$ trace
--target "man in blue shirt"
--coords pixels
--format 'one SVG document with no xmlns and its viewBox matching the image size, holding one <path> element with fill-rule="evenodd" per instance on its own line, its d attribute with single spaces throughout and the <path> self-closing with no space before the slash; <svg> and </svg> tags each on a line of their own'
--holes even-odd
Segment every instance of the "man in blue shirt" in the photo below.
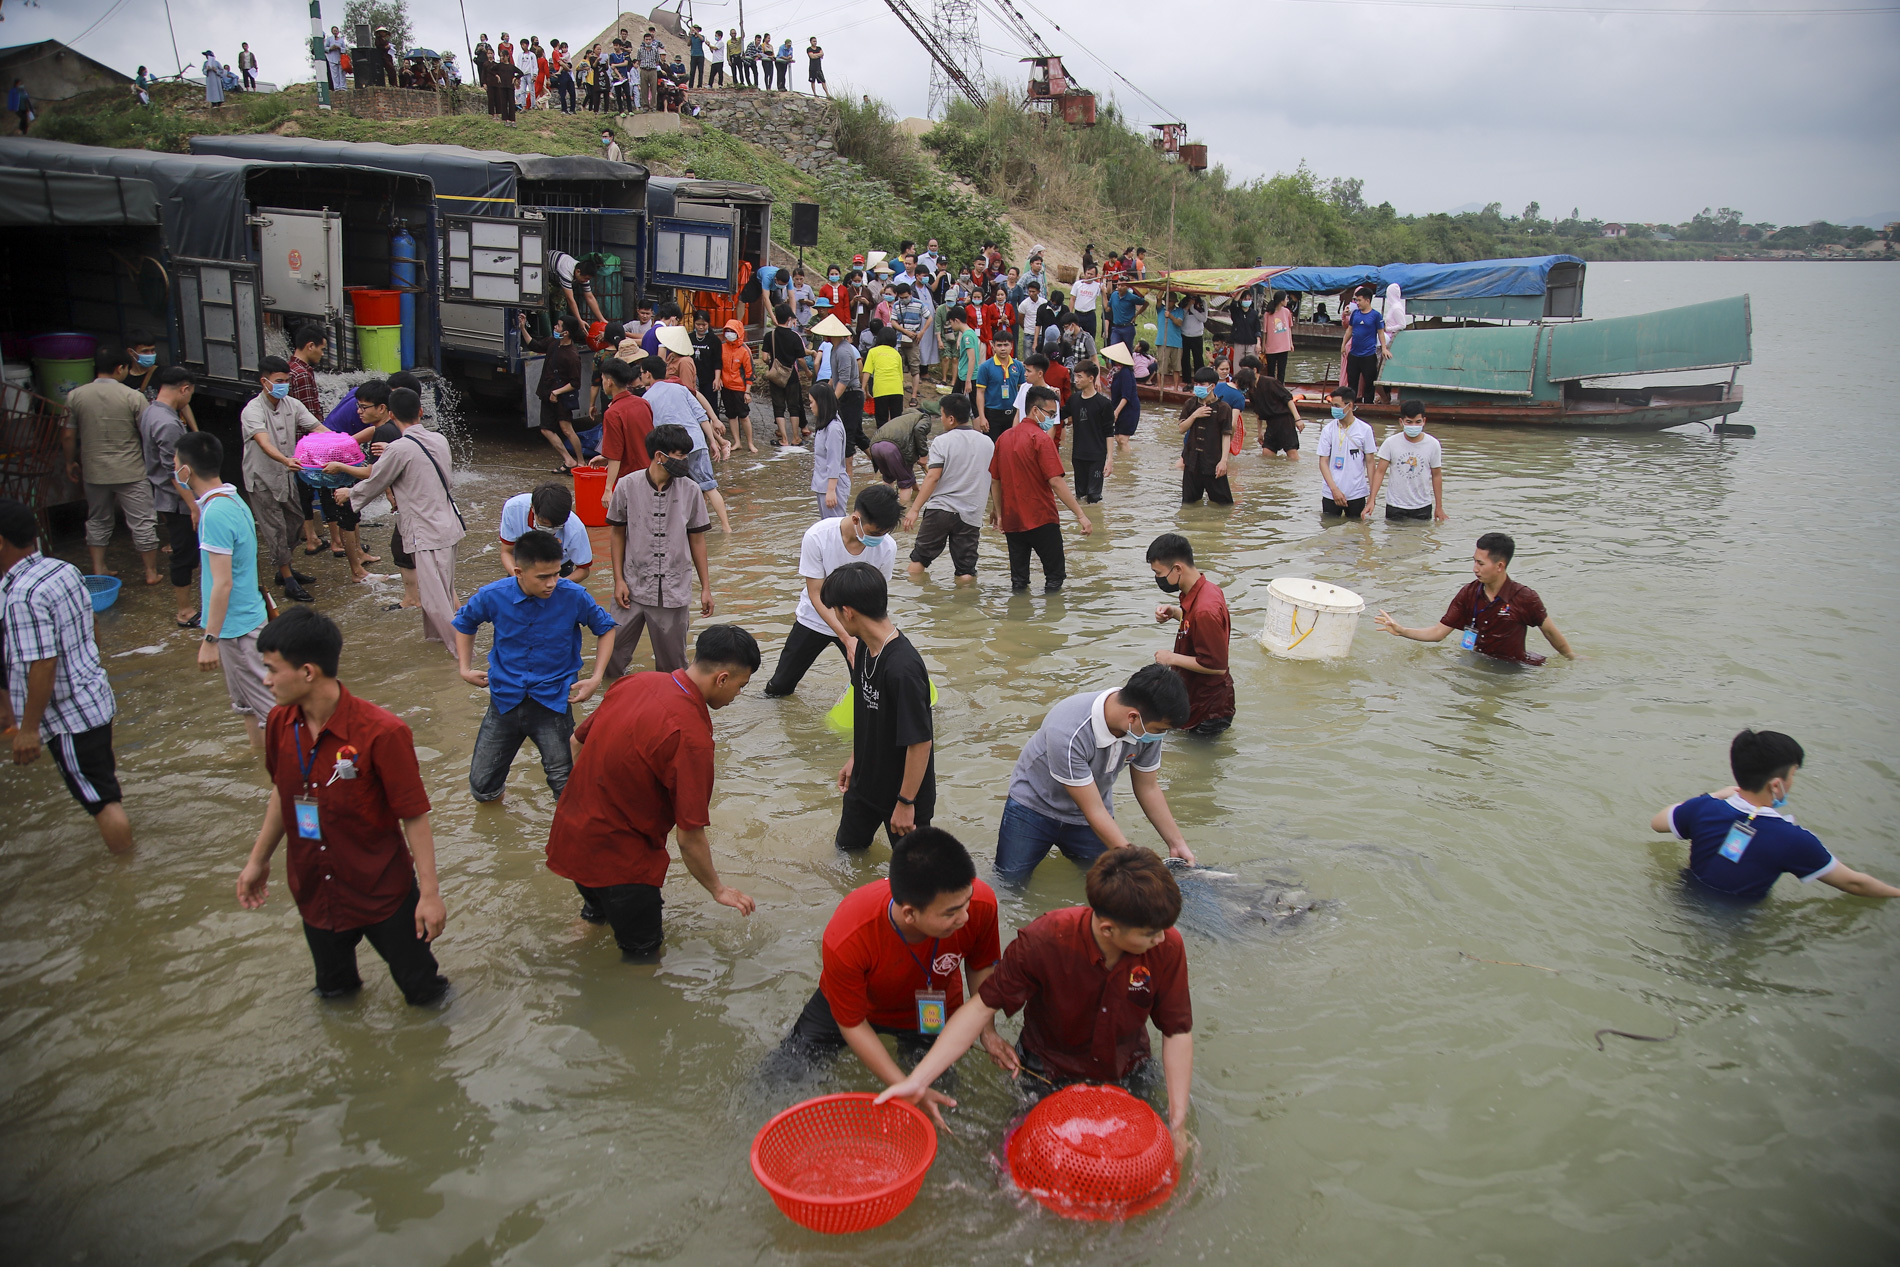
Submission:
<svg viewBox="0 0 1900 1267">
<path fill-rule="evenodd" d="M 1690 843 L 1689 875 L 1710 890 L 1746 901 L 1760 901 L 1783 873 L 1793 874 L 1804 883 L 1818 880 L 1849 893 L 1865 897 L 1900 898 L 1900 889 L 1848 868 L 1837 860 L 1814 834 L 1796 825 L 1783 808 L 1805 755 L 1799 743 L 1780 732 L 1743 730 L 1731 742 L 1730 763 L 1735 785 L 1668 807 L 1652 817 L 1652 831 L 1671 834 Z"/>
<path fill-rule="evenodd" d="M 499 552 L 504 575 L 513 576 L 516 566 L 513 550 L 514 544 L 526 531 L 540 529 L 557 535 L 562 542 L 563 556 L 559 576 L 579 583 L 584 582 L 591 570 L 593 555 L 587 528 L 573 509 L 572 491 L 565 484 L 549 482 L 538 486 L 530 493 L 515 495 L 504 503 L 499 526 Z"/>
<path fill-rule="evenodd" d="M 492 695 L 471 755 L 470 788 L 478 803 L 501 799 L 512 761 L 524 739 L 532 739 L 538 749 L 548 785 L 558 798 L 572 770 L 570 739 L 575 725 L 571 705 L 588 699 L 602 683 L 618 624 L 581 586 L 560 576 L 563 543 L 551 532 L 537 529 L 524 532 L 514 541 L 515 575 L 483 585 L 453 618 L 460 676 L 472 685 L 487 687 Z M 475 632 L 486 622 L 496 626 L 487 672 L 471 669 Z M 597 648 L 593 676 L 579 680 L 582 624 L 597 634 Z"/>
<path fill-rule="evenodd" d="M 258 534 L 254 516 L 237 489 L 222 480 L 223 445 L 209 432 L 191 432 L 179 437 L 174 450 L 173 480 L 194 499 L 198 516 L 197 539 L 201 560 L 201 644 L 196 657 L 200 672 L 221 671 L 232 708 L 242 716 L 253 751 L 263 750 L 266 724 L 275 704 L 257 642 L 268 615 L 258 576 Z"/>
<path fill-rule="evenodd" d="M 993 436 L 1002 436 L 1016 421 L 1014 404 L 1025 380 L 1026 371 L 1023 363 L 1014 357 L 1013 339 L 1000 325 L 991 344 L 993 356 L 978 367 L 974 381 L 975 404 L 984 429 Z"/>
<path fill-rule="evenodd" d="M 1389 353 L 1389 341 L 1382 314 L 1373 307 L 1374 287 L 1368 284 L 1359 287 L 1355 294 L 1354 308 L 1346 315 L 1350 330 L 1347 363 L 1347 385 L 1354 390 L 1360 403 L 1372 403 L 1376 398 L 1374 391 L 1383 360 Z"/>
<path fill-rule="evenodd" d="M 1147 299 L 1133 291 L 1125 278 L 1118 276 L 1115 285 L 1115 289 L 1108 302 L 1110 326 L 1108 343 L 1120 343 L 1132 346 L 1135 341 L 1135 322 L 1140 311 L 1148 307 Z"/>
<path fill-rule="evenodd" d="M 386 379 L 370 379 L 352 388 L 323 418 L 327 430 L 358 436 L 365 430 L 371 430 L 389 420 L 387 406 L 391 387 Z M 359 445 L 366 442 L 359 439 Z"/>
</svg>

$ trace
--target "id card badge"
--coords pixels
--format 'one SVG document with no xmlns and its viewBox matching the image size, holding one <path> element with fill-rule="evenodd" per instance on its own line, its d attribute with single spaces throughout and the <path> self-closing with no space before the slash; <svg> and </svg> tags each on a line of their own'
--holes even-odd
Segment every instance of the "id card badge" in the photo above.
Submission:
<svg viewBox="0 0 1900 1267">
<path fill-rule="evenodd" d="M 941 1034 L 946 1022 L 946 1007 L 947 997 L 944 991 L 918 990 L 915 994 L 917 1013 L 918 1031 L 927 1034 Z"/>
<path fill-rule="evenodd" d="M 1462 632 L 1461 647 L 1466 650 L 1474 650 L 1477 639 L 1477 632 L 1475 627 L 1469 627 Z"/>
<path fill-rule="evenodd" d="M 1732 862 L 1739 863 L 1751 842 L 1756 830 L 1751 819 L 1743 819 L 1735 822 L 1731 827 L 1719 851 L 1720 856 Z"/>
<path fill-rule="evenodd" d="M 319 811 L 317 801 L 309 797 L 300 797 L 292 801 L 297 831 L 300 838 L 308 840 L 321 839 Z"/>
<path fill-rule="evenodd" d="M 1333 458 L 1333 466 L 1335 470 L 1343 470 L 1345 463 L 1345 458 L 1343 454 L 1336 453 Z"/>
</svg>

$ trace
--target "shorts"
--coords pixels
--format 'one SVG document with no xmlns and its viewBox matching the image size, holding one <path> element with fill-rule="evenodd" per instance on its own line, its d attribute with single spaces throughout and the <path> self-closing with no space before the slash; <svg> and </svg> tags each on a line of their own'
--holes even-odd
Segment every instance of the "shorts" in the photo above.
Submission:
<svg viewBox="0 0 1900 1267">
<path fill-rule="evenodd" d="M 45 745 L 52 756 L 71 795 L 95 818 L 106 806 L 122 800 L 111 739 L 112 723 L 108 723 L 83 732 L 53 734 Z"/>
<path fill-rule="evenodd" d="M 1116 420 L 1114 433 L 1119 436 L 1135 436 L 1140 419 L 1139 413 L 1132 410 L 1127 410 Z"/>
<path fill-rule="evenodd" d="M 1385 510 L 1385 518 L 1389 521 L 1430 521 L 1433 516 L 1433 507 L 1405 508 L 1397 507 L 1387 503 Z"/>
<path fill-rule="evenodd" d="M 924 509 L 909 560 L 927 568 L 941 555 L 947 545 L 950 551 L 955 576 L 975 576 L 977 569 L 980 529 L 962 518 L 956 511 L 940 507 Z"/>
<path fill-rule="evenodd" d="M 1362 519 L 1366 498 L 1362 496 L 1349 500 L 1344 508 L 1330 498 L 1322 498 L 1322 518 L 1329 517 L 1342 514 L 1353 521 Z"/>
<path fill-rule="evenodd" d="M 245 635 L 223 639 L 217 644 L 222 672 L 232 707 L 236 711 L 253 717 L 260 725 L 267 721 L 276 700 L 265 681 L 265 667 L 256 646 L 261 627 Z"/>
<path fill-rule="evenodd" d="M 887 441 L 881 441 L 872 444 L 867 451 L 867 455 L 877 475 L 885 482 L 907 489 L 916 487 L 912 468 L 904 462 L 901 452 L 895 444 Z"/>
<path fill-rule="evenodd" d="M 919 362 L 919 347 L 913 342 L 903 343 L 899 347 L 901 363 L 905 372 L 914 374 L 918 370 Z"/>
<path fill-rule="evenodd" d="M 391 551 L 392 561 L 399 570 L 412 572 L 416 570 L 416 559 L 404 549 L 401 532 L 400 519 L 399 515 L 391 533 Z"/>
<path fill-rule="evenodd" d="M 719 402 L 728 420 L 743 420 L 750 424 L 750 395 L 748 391 L 728 389 L 721 389 Z"/>
<path fill-rule="evenodd" d="M 719 486 L 714 476 L 708 449 L 694 449 L 688 456 L 688 474 L 699 486 L 703 492 L 715 491 Z"/>
</svg>

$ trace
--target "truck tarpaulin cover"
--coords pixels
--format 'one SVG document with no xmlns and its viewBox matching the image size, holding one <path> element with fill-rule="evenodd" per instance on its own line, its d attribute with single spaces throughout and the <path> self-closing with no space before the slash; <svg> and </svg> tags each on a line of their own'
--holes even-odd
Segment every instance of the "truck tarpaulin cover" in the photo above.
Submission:
<svg viewBox="0 0 1900 1267">
<path fill-rule="evenodd" d="M 167 244 L 174 255 L 214 259 L 248 259 L 249 230 L 246 226 L 246 172 L 255 164 L 235 159 L 84 146 L 60 142 L 14 137 L 0 139 L 0 166 L 127 177 L 148 182 L 156 194 L 162 212 Z"/>
<path fill-rule="evenodd" d="M 1584 262 L 1578 257 L 1563 254 L 1539 257 L 1477 261 L 1454 264 L 1389 264 L 1383 267 L 1293 268 L 1274 274 L 1270 284 L 1281 290 L 1305 293 L 1332 293 L 1369 283 L 1381 290 L 1396 282 L 1407 299 L 1467 299 L 1503 296 L 1537 296 L 1546 293 L 1549 273 L 1558 264 Z"/>
<path fill-rule="evenodd" d="M 19 226 L 89 227 L 154 226 L 161 224 L 158 196 L 151 182 L 132 178 L 30 170 L 14 167 L 0 167 L 0 225 Z"/>
<path fill-rule="evenodd" d="M 482 215 L 511 215 L 517 200 L 517 179 L 621 182 L 647 173 L 643 166 L 586 156 L 555 156 L 472 150 L 461 146 L 421 144 L 407 145 L 336 141 L 271 135 L 195 136 L 190 143 L 193 153 L 290 162 L 352 165 L 430 177 L 447 212 Z"/>
</svg>

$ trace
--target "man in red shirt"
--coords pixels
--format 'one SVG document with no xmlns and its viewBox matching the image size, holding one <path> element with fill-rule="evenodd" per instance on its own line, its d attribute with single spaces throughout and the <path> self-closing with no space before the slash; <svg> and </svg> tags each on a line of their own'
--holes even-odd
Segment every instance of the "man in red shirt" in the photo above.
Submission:
<svg viewBox="0 0 1900 1267">
<path fill-rule="evenodd" d="M 1000 954 L 997 900 L 991 887 L 976 878 L 975 865 L 961 842 L 940 828 L 921 827 L 899 838 L 893 847 L 888 877 L 855 889 L 840 902 L 823 935 L 821 981 L 781 1047 L 776 1063 L 786 1075 L 848 1047 L 887 1087 L 902 1082 L 905 1074 L 880 1041 L 881 1033 L 896 1036 L 899 1054 L 909 1063 L 921 1058 L 952 1015 L 965 1005 L 964 978 L 973 997 L 995 970 Z M 958 1053 L 980 1039 L 998 1067 L 1013 1069 L 1017 1058 L 992 1025 L 975 1029 Z M 917 1099 L 941 1122 L 938 1105 L 955 1103 L 927 1086 Z"/>
<path fill-rule="evenodd" d="M 657 954 L 663 941 L 661 888 L 669 868 L 666 835 L 675 828 L 682 861 L 715 901 L 750 916 L 755 901 L 720 881 L 706 835 L 714 773 L 711 709 L 723 708 L 737 697 L 761 663 L 756 639 L 737 625 L 714 625 L 699 634 L 693 663 L 681 671 L 640 673 L 619 679 L 573 735 L 577 753 L 570 779 L 558 803 L 546 849 L 548 869 L 573 882 L 583 897 L 582 917 L 592 923 L 610 923 L 624 953 L 645 957 Z"/>
<path fill-rule="evenodd" d="M 429 947 L 448 919 L 438 884 L 428 801 L 409 727 L 391 713 L 352 695 L 336 678 L 343 641 L 336 623 L 309 606 L 297 605 L 264 627 L 256 642 L 276 704 L 266 723 L 265 763 L 274 787 L 256 840 L 235 887 L 241 907 L 258 910 L 267 900 L 271 856 L 289 831 L 287 874 L 315 966 L 317 993 L 326 998 L 346 996 L 361 988 L 355 948 L 365 937 L 382 957 L 409 1004 L 437 1001 L 449 988 Z"/>
<path fill-rule="evenodd" d="M 1506 572 L 1515 550 L 1514 539 L 1503 533 L 1486 533 L 1478 539 L 1473 555 L 1474 581 L 1461 588 L 1438 623 L 1426 628 L 1401 627 L 1382 609 L 1377 616 L 1378 625 L 1394 635 L 1418 641 L 1438 643 L 1455 631 L 1462 630 L 1461 647 L 1488 656 L 1537 666 L 1545 663 L 1546 657 L 1526 651 L 1526 629 L 1536 626 L 1559 653 L 1573 661 L 1577 655 L 1549 615 L 1536 591 L 1510 580 Z"/>
<path fill-rule="evenodd" d="M 1066 562 L 1056 503 L 1058 497 L 1074 514 L 1084 536 L 1092 532 L 1092 524 L 1068 485 L 1060 457 L 1046 430 L 1058 411 L 1058 393 L 1047 387 L 1031 387 L 1025 398 L 1024 416 L 997 439 L 991 461 L 990 524 L 1006 534 L 1013 591 L 1029 588 L 1029 560 L 1032 549 L 1040 560 L 1045 578 L 1045 592 L 1059 591 L 1066 577 Z"/>
<path fill-rule="evenodd" d="M 1012 1074 L 1023 1068 L 1040 1080 L 1032 1095 L 1079 1082 L 1130 1084 L 1147 1077 L 1151 1051 L 1146 1028 L 1150 1019 L 1163 1036 L 1161 1059 L 1177 1159 L 1184 1153 L 1193 1064 L 1192 1011 L 1183 938 L 1173 927 L 1182 909 L 1179 888 L 1163 860 L 1146 848 L 1108 849 L 1090 868 L 1084 885 L 1088 905 L 1049 912 L 1021 929 L 997 968 L 956 1013 L 928 1053 L 907 1078 L 880 1093 L 878 1103 L 896 1097 L 923 1103 L 931 1083 L 993 1026 L 995 1013 L 1025 1011 L 1021 1037 L 999 1062 Z"/>
<path fill-rule="evenodd" d="M 1157 584 L 1164 593 L 1181 595 L 1179 605 L 1161 604 L 1156 607 L 1156 622 L 1178 621 L 1180 626 L 1172 651 L 1155 651 L 1155 663 L 1175 669 L 1187 689 L 1191 712 L 1185 730 L 1204 736 L 1217 735 L 1230 726 L 1236 711 L 1235 692 L 1228 664 L 1231 622 L 1223 591 L 1195 567 L 1192 544 L 1181 534 L 1164 533 L 1152 542 L 1146 555 Z"/>
<path fill-rule="evenodd" d="M 641 396 L 653 380 L 645 358 L 631 364 L 613 357 L 602 365 L 603 386 L 609 402 L 604 411 L 601 439 L 601 456 L 608 468 L 602 496 L 603 505 L 608 504 L 620 474 L 652 465 L 644 441 L 654 424 L 652 409 Z"/>
</svg>

